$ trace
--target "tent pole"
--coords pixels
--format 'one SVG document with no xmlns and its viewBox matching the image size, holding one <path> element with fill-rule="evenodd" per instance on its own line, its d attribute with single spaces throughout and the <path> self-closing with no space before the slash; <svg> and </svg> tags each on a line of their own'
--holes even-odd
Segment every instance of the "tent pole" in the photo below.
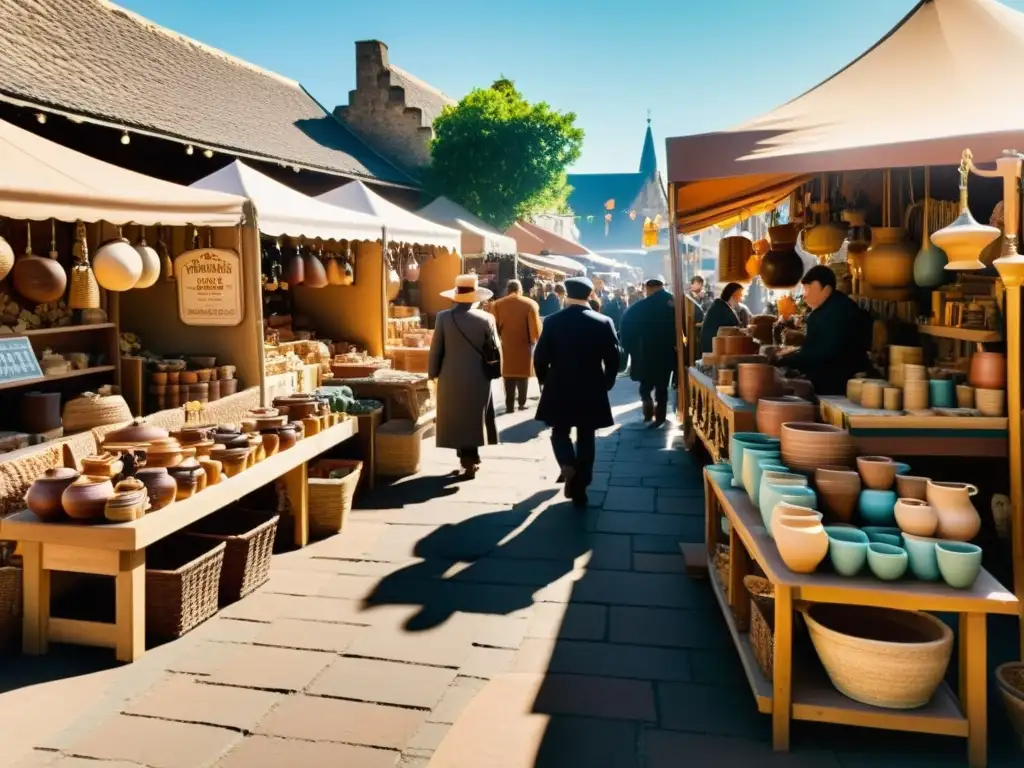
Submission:
<svg viewBox="0 0 1024 768">
<path fill-rule="evenodd" d="M 688 389 L 686 385 L 687 368 L 685 363 L 686 357 L 686 345 L 692 343 L 692 339 L 686 339 L 683 324 L 683 304 L 685 300 L 679 256 L 678 238 L 679 234 L 676 207 L 676 185 L 670 182 L 668 190 L 670 253 L 670 266 L 676 329 L 676 362 L 677 418 L 684 427 L 684 433 L 688 431 L 687 414 L 689 410 L 686 395 Z"/>
</svg>

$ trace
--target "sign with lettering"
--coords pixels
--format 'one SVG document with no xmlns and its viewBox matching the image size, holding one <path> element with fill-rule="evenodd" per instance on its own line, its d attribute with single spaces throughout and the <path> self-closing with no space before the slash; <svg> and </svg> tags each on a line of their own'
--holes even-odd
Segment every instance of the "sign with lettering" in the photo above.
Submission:
<svg viewBox="0 0 1024 768">
<path fill-rule="evenodd" d="M 43 373 L 36 357 L 30 341 L 27 337 L 0 337 L 0 382 L 8 383 L 41 378 Z"/>
<path fill-rule="evenodd" d="M 233 250 L 206 248 L 184 252 L 175 259 L 174 268 L 178 294 L 179 317 L 184 324 L 194 326 L 238 326 L 243 320 L 243 292 L 240 256 Z"/>
</svg>

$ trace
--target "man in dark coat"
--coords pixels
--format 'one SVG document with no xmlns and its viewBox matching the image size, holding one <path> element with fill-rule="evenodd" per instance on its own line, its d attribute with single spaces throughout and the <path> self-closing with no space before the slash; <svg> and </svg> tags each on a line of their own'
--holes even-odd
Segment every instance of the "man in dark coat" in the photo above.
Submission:
<svg viewBox="0 0 1024 768">
<path fill-rule="evenodd" d="M 818 265 L 808 270 L 801 281 L 804 291 L 804 298 L 811 310 L 806 319 L 805 341 L 799 349 L 777 357 L 774 363 L 803 372 L 811 382 L 817 395 L 836 395 L 845 393 L 847 381 L 855 375 L 869 369 L 868 353 L 871 345 L 872 323 L 870 315 L 847 296 L 837 290 L 835 273 L 826 266 Z"/>
<path fill-rule="evenodd" d="M 543 289 L 546 292 L 543 298 L 539 303 L 539 315 L 544 318 L 557 312 L 561 308 L 558 296 L 555 294 L 554 285 L 550 284 L 546 284 Z"/>
<path fill-rule="evenodd" d="M 643 408 L 644 422 L 654 421 L 651 427 L 656 428 L 665 424 L 667 417 L 668 390 L 672 375 L 676 368 L 676 336 L 675 313 L 672 296 L 664 288 L 664 280 L 660 276 L 649 279 L 646 283 L 646 298 L 629 307 L 625 313 L 621 325 L 622 345 L 630 357 L 630 378 L 638 382 Z"/>
<path fill-rule="evenodd" d="M 591 281 L 583 277 L 566 279 L 566 307 L 545 320 L 534 354 L 535 373 L 543 387 L 536 418 L 552 427 L 551 444 L 565 481 L 565 493 L 576 507 L 587 507 L 586 489 L 592 481 L 596 429 L 614 425 L 608 394 L 617 379 L 619 357 L 617 337 L 611 320 L 589 308 L 588 299 L 593 288 Z M 576 427 L 576 445 L 572 441 L 571 430 Z"/>
</svg>

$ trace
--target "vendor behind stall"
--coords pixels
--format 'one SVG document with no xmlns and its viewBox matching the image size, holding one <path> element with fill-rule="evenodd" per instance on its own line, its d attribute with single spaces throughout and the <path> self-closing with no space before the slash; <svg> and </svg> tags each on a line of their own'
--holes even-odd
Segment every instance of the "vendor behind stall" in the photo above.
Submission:
<svg viewBox="0 0 1024 768">
<path fill-rule="evenodd" d="M 712 302 L 708 308 L 701 326 L 700 338 L 702 353 L 712 353 L 712 341 L 717 335 L 720 328 L 741 326 L 741 322 L 736 310 L 743 297 L 743 288 L 739 283 L 730 282 L 725 285 L 719 297 Z"/>
<path fill-rule="evenodd" d="M 847 381 L 856 374 L 869 370 L 868 354 L 872 336 L 871 316 L 847 296 L 838 291 L 835 274 L 827 266 L 819 265 L 810 268 L 801 280 L 805 301 L 812 310 L 806 318 L 806 337 L 802 346 L 793 352 L 781 352 L 774 363 L 803 373 L 811 382 L 817 395 L 837 395 L 845 392 Z"/>
</svg>

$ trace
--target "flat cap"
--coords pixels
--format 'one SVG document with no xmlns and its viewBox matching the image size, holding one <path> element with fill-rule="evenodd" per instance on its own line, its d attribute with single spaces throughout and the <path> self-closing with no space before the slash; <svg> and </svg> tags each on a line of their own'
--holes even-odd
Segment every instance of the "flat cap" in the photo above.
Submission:
<svg viewBox="0 0 1024 768">
<path fill-rule="evenodd" d="M 565 280 L 564 283 L 567 298 L 581 300 L 587 300 L 593 290 L 593 284 L 591 280 L 585 277 L 572 277 Z"/>
</svg>

